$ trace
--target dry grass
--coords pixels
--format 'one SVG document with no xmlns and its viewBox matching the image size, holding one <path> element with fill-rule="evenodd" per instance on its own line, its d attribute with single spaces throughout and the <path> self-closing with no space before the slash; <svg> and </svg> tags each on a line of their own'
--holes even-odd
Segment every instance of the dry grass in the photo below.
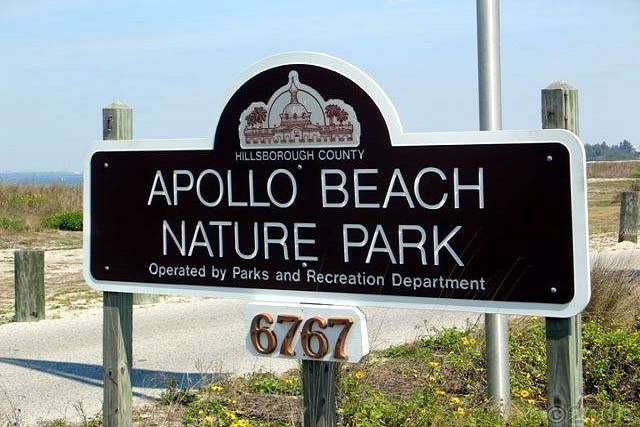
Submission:
<svg viewBox="0 0 640 427">
<path fill-rule="evenodd" d="M 603 257 L 599 257 L 592 262 L 591 271 L 591 280 L 592 292 L 591 299 L 582 316 L 586 320 L 596 320 L 600 323 L 611 326 L 618 326 L 631 325 L 640 314 L 640 286 L 637 272 L 628 268 L 628 263 L 618 257 L 614 262 Z"/>
<path fill-rule="evenodd" d="M 27 185 L 15 184 L 0 184 L 0 218 L 16 220 L 23 224 L 26 230 L 40 230 L 42 226 L 42 220 L 48 216 L 62 212 L 82 210 L 82 185 L 76 185 L 71 186 L 56 184 L 47 185 L 31 184 Z"/>
<path fill-rule="evenodd" d="M 627 161 L 605 161 L 589 162 L 587 165 L 587 178 L 627 178 L 638 177 L 637 174 L 640 173 L 640 160 L 631 160 Z"/>
<path fill-rule="evenodd" d="M 618 232 L 621 193 L 625 191 L 630 191 L 637 187 L 636 180 L 632 179 L 621 179 L 613 181 L 601 181 L 593 180 L 588 182 L 588 206 L 589 228 L 590 234 L 596 234 Z"/>
</svg>

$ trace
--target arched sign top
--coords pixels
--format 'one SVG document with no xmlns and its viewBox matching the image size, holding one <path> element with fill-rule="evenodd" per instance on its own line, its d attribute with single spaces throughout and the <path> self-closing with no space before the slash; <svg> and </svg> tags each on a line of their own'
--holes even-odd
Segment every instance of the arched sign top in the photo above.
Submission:
<svg viewBox="0 0 640 427">
<path fill-rule="evenodd" d="M 378 111 L 361 112 L 378 117 L 369 117 L 385 125 L 390 142 L 403 133 L 401 123 L 396 110 L 388 96 L 372 78 L 363 71 L 349 63 L 338 58 L 325 54 L 306 52 L 291 52 L 268 57 L 249 67 L 239 78 L 225 98 L 216 116 L 216 122 L 211 133 L 214 147 L 219 150 L 221 141 L 215 139 L 224 137 L 221 131 L 229 125 L 226 121 L 237 120 L 238 134 L 242 148 L 255 148 L 259 145 L 267 145 L 271 148 L 299 148 L 310 146 L 327 147 L 358 146 L 361 128 L 358 118 L 360 113 L 351 105 L 357 101 L 361 108 Z M 290 141 L 279 147 L 276 140 L 281 131 L 299 128 L 313 135 L 311 143 L 298 143 Z M 341 144 L 327 137 L 330 125 L 335 125 L 344 131 L 336 139 L 342 136 L 350 142 Z M 238 117 L 233 117 L 239 109 L 243 109 Z M 254 141 L 266 141 L 257 143 L 252 147 Z M 291 133 L 291 139 L 296 137 Z"/>
</svg>

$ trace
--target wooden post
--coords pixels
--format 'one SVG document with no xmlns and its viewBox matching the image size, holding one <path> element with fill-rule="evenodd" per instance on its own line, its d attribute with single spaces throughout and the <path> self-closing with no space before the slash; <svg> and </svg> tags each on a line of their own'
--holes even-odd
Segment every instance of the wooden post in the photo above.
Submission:
<svg viewBox="0 0 640 427">
<path fill-rule="evenodd" d="M 103 140 L 133 140 L 133 115 L 132 108 L 121 102 L 116 101 L 103 108 Z"/>
<path fill-rule="evenodd" d="M 304 427 L 335 427 L 337 423 L 336 410 L 337 376 L 340 364 L 336 362 L 313 361 L 303 360 L 302 365 L 303 397 L 303 405 Z"/>
<path fill-rule="evenodd" d="M 568 83 L 560 81 L 551 84 L 542 90 L 542 125 L 543 129 L 566 129 L 578 135 L 579 131 L 578 91 Z"/>
<path fill-rule="evenodd" d="M 103 140 L 133 140 L 133 114 L 132 109 L 125 104 L 117 101 L 110 104 L 103 109 Z M 133 304 L 144 304 L 159 302 L 159 296 L 150 294 L 133 294 Z"/>
<path fill-rule="evenodd" d="M 583 380 L 582 357 L 582 329 L 581 314 L 568 318 L 546 318 L 547 367 L 547 409 L 548 423 L 550 427 L 570 426 L 575 427 L 583 425 Z M 554 82 L 542 91 L 542 128 L 547 129 L 566 129 L 578 135 L 579 129 L 578 98 L 578 90 L 564 82 Z"/>
<path fill-rule="evenodd" d="M 639 206 L 638 192 L 630 191 L 621 193 L 621 202 L 619 224 L 619 231 L 618 242 L 627 241 L 637 243 Z"/>
<path fill-rule="evenodd" d="M 45 318 L 44 272 L 44 250 L 19 250 L 14 252 L 15 301 L 15 322 L 22 322 L 37 321 Z"/>
<path fill-rule="evenodd" d="M 104 292 L 103 297 L 104 312 L 103 327 L 103 379 L 104 383 L 103 398 L 103 426 L 108 427 L 132 426 L 132 389 L 131 380 L 132 358 L 132 294 L 124 293 Z"/>
<path fill-rule="evenodd" d="M 132 425 L 132 392 L 131 379 L 132 357 L 132 295 L 127 293 L 103 292 L 103 299 L 103 426 L 108 427 L 128 426 Z M 124 104 L 115 102 L 103 108 L 103 140 L 132 140 L 132 109 Z"/>
</svg>

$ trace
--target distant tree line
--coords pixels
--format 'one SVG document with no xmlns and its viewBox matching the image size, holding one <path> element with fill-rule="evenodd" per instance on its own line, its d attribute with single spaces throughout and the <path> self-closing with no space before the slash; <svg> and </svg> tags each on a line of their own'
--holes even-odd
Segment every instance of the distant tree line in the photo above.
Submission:
<svg viewBox="0 0 640 427">
<path fill-rule="evenodd" d="M 613 145 L 609 146 L 605 141 L 599 144 L 590 145 L 592 144 L 585 144 L 585 149 L 587 161 L 623 160 L 631 160 L 640 159 L 640 152 L 637 151 L 631 142 L 625 139 L 617 145 Z"/>
</svg>

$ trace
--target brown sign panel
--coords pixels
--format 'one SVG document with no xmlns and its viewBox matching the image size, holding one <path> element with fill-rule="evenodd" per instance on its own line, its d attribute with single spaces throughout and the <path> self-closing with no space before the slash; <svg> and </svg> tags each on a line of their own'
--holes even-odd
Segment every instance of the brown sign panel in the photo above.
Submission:
<svg viewBox="0 0 640 427">
<path fill-rule="evenodd" d="M 575 242 L 585 226 L 584 219 L 576 224 L 584 194 L 572 199 L 581 188 L 575 179 L 584 171 L 574 137 L 549 138 L 539 131 L 526 141 L 502 137 L 494 143 L 482 141 L 478 133 L 462 133 L 460 143 L 420 143 L 421 134 L 397 136 L 379 102 L 367 92 L 367 85 L 327 67 L 305 63 L 287 63 L 258 71 L 237 88 L 221 112 L 212 145 L 180 148 L 180 144 L 134 145 L 135 150 L 102 143 L 92 154 L 89 163 L 88 278 L 99 289 L 142 290 L 213 295 L 235 294 L 298 301 L 427 306 L 498 312 L 523 312 L 571 314 L 586 300 L 581 260 L 586 256 Z"/>
</svg>

